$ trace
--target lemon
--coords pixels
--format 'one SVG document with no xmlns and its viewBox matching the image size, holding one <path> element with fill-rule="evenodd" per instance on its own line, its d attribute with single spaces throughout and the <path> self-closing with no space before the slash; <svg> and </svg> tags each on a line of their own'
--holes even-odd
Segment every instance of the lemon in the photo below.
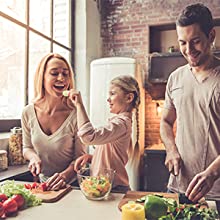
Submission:
<svg viewBox="0 0 220 220">
<path fill-rule="evenodd" d="M 122 206 L 122 220 L 145 220 L 145 215 L 144 206 L 140 204 L 138 204 L 134 202 L 128 202 L 128 203 Z"/>
<path fill-rule="evenodd" d="M 162 216 L 165 215 L 167 215 L 167 211 L 168 207 L 165 201 L 161 198 L 157 196 L 153 195 L 149 195 L 145 197 L 147 198 L 146 199 L 144 205 L 146 218 L 149 220 L 149 219 L 156 220 Z"/>
</svg>

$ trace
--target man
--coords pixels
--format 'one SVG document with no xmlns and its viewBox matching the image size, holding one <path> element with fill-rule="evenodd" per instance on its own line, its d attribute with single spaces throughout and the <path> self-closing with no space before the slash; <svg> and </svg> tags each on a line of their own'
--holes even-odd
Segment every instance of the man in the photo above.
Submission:
<svg viewBox="0 0 220 220">
<path fill-rule="evenodd" d="M 176 27 L 180 51 L 187 61 L 188 64 L 177 69 L 170 76 L 167 84 L 163 115 L 162 114 L 160 131 L 162 140 L 165 144 L 167 155 L 165 163 L 171 174 L 168 185 L 169 190 L 175 192 L 180 191 L 185 193 L 188 198 L 194 202 L 205 196 L 213 199 L 220 200 L 220 102 L 220 60 L 213 55 L 211 49 L 216 35 L 210 10 L 202 4 L 195 4 L 186 7 L 179 16 L 176 23 Z M 176 138 L 173 131 L 173 125 L 176 120 Z"/>
</svg>

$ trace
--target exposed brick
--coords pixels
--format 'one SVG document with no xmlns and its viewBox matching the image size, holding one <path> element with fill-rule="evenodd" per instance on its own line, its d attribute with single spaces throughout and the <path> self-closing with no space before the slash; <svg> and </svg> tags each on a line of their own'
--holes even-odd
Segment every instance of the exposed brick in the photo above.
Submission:
<svg viewBox="0 0 220 220">
<path fill-rule="evenodd" d="M 130 33 L 130 34 L 134 31 L 132 30 L 119 30 L 118 33 L 121 34 L 125 34 Z"/>
<path fill-rule="evenodd" d="M 102 26 L 101 35 L 103 39 L 103 56 L 119 56 L 132 57 L 137 59 L 138 63 L 140 63 L 144 72 L 147 73 L 148 69 L 149 35 L 148 25 L 158 25 L 174 22 L 179 13 L 186 5 L 198 2 L 198 0 L 162 0 L 155 0 L 151 1 L 143 0 L 102 0 L 102 19 L 101 24 Z M 145 145 L 149 145 L 159 143 L 161 142 L 159 131 L 160 116 L 157 114 L 155 104 L 146 88 L 145 97 Z M 200 0 L 200 2 L 206 5 L 211 9 L 214 18 L 220 18 L 220 0 Z"/>
</svg>

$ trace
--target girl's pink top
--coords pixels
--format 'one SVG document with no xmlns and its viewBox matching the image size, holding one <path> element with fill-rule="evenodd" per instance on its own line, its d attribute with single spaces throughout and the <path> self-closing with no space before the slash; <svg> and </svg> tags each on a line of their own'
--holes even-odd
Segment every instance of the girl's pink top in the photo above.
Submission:
<svg viewBox="0 0 220 220">
<path fill-rule="evenodd" d="M 91 165 L 92 170 L 94 175 L 98 174 L 102 168 L 110 168 L 116 170 L 113 187 L 120 185 L 121 186 L 129 186 L 128 174 L 127 173 L 125 167 L 128 161 L 128 150 L 132 143 L 131 137 L 132 127 L 132 114 L 128 112 L 124 112 L 119 114 L 118 114 L 108 120 L 108 124 L 105 126 L 97 128 L 94 128 L 90 122 L 85 124 L 79 129 L 78 134 L 84 144 L 89 145 L 95 145 L 95 149 L 92 160 Z"/>
</svg>

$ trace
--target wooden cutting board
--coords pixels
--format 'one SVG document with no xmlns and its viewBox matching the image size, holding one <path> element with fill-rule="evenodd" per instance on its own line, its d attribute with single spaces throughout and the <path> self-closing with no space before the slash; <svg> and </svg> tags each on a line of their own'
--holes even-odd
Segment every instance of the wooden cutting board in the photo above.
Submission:
<svg viewBox="0 0 220 220">
<path fill-rule="evenodd" d="M 177 201 L 177 202 L 179 201 L 178 196 L 178 194 L 176 193 L 169 193 L 153 192 L 136 191 L 128 191 L 121 200 L 118 205 L 119 210 L 121 211 L 121 207 L 129 201 L 136 201 L 136 199 L 138 199 L 144 196 L 149 195 L 153 195 L 155 194 L 160 195 L 166 198 L 171 198 Z"/>
<path fill-rule="evenodd" d="M 41 201 L 47 203 L 52 203 L 58 201 L 60 199 L 70 191 L 71 191 L 72 187 L 69 185 L 67 185 L 66 188 L 61 189 L 57 191 L 46 191 L 32 190 L 32 193 L 37 197 L 43 200 Z"/>
</svg>

